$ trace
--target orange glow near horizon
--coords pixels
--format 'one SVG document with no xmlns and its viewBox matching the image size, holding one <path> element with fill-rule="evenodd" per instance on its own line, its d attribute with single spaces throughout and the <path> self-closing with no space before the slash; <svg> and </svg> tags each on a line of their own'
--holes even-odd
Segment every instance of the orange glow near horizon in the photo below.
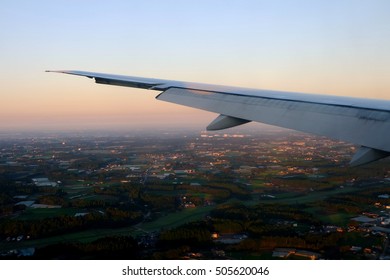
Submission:
<svg viewBox="0 0 390 280">
<path fill-rule="evenodd" d="M 199 0 L 195 2 L 172 2 L 142 1 L 135 5 L 130 1 L 118 1 L 114 6 L 98 2 L 91 6 L 88 1 L 75 1 L 74 5 L 69 5 L 69 1 L 26 1 L 22 10 L 17 0 L 4 3 L 0 23 L 10 28 L 1 28 L 0 65 L 0 130 L 81 128 L 139 127 L 186 126 L 206 127 L 215 114 L 155 100 L 156 92 L 128 88 L 98 85 L 86 78 L 43 72 L 47 70 L 70 69 L 145 77 L 263 89 L 383 99 L 390 99 L 390 81 L 388 77 L 390 61 L 390 34 L 389 1 L 305 1 L 300 4 L 276 1 L 246 1 L 242 2 L 208 1 Z"/>
</svg>

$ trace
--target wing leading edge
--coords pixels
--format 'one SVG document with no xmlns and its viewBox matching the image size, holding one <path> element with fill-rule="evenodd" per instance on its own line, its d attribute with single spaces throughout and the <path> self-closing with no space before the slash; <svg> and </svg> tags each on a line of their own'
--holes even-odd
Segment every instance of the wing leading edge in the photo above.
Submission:
<svg viewBox="0 0 390 280">
<path fill-rule="evenodd" d="M 350 164 L 354 166 L 363 164 L 389 156 L 390 152 L 390 101 L 298 93 L 266 90 L 260 90 L 195 83 L 106 74 L 80 71 L 47 71 L 83 76 L 94 79 L 96 83 L 161 91 L 156 99 L 214 112 L 220 114 L 206 129 L 211 130 L 217 130 L 237 126 L 251 121 L 255 121 L 324 136 L 357 144 L 361 147 L 352 159 Z"/>
</svg>

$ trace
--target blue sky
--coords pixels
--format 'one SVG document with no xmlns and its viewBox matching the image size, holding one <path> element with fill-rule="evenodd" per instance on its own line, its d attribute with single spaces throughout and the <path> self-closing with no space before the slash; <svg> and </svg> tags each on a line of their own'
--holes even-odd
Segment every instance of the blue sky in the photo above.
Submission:
<svg viewBox="0 0 390 280">
<path fill-rule="evenodd" d="M 154 93 L 132 89 L 95 85 L 88 79 L 45 73 L 46 69 L 72 69 L 240 86 L 247 87 L 389 99 L 390 74 L 390 1 L 211 1 L 38 1 L 4 0 L 0 12 L 0 62 L 1 80 L 0 130 L 47 129 L 82 129 L 112 127 L 122 128 L 180 126 L 204 127 L 214 118 L 213 114 L 154 100 Z"/>
</svg>

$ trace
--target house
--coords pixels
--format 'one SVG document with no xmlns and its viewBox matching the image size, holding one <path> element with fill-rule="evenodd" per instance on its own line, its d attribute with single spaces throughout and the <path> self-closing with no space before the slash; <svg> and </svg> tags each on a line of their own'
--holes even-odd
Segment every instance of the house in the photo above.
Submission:
<svg viewBox="0 0 390 280">
<path fill-rule="evenodd" d="M 44 178 L 33 178 L 32 180 L 35 186 L 42 187 L 56 187 L 59 185 L 55 182 L 53 182 L 48 179 L 49 178 L 42 177 Z"/>
<path fill-rule="evenodd" d="M 31 207 L 35 202 L 36 201 L 21 201 L 15 204 L 16 206 L 19 205 L 23 205 L 27 207 Z"/>
</svg>

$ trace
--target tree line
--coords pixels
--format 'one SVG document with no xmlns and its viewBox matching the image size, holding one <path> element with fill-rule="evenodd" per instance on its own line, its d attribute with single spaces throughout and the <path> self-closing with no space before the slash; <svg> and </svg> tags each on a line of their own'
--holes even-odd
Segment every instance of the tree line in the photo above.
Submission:
<svg viewBox="0 0 390 280">
<path fill-rule="evenodd" d="M 22 235 L 29 236 L 32 238 L 40 238 L 84 230 L 94 228 L 112 228 L 132 225 L 140 222 L 143 218 L 142 212 L 136 211 L 126 211 L 113 207 L 105 208 L 104 213 L 102 213 L 95 211 L 82 216 L 70 216 L 66 215 L 55 217 L 36 220 L 25 220 L 3 219 L 0 222 L 0 236 L 3 238 Z"/>
</svg>

